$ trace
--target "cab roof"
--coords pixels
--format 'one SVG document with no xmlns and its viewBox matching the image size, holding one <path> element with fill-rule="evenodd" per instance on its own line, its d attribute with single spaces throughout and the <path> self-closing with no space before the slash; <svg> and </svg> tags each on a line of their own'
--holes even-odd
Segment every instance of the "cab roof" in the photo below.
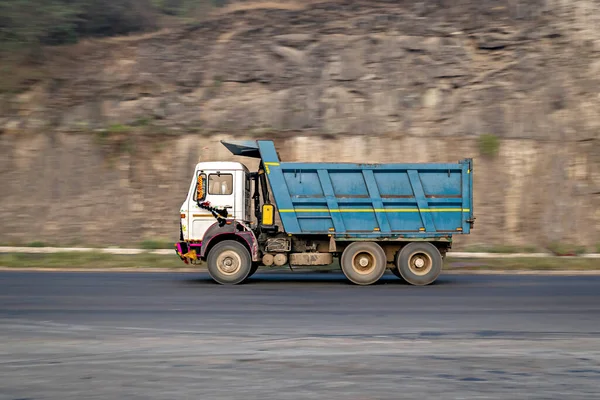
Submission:
<svg viewBox="0 0 600 400">
<path fill-rule="evenodd" d="M 248 172 L 248 170 L 246 166 L 239 162 L 229 161 L 208 161 L 206 162 L 201 162 L 196 165 L 196 169 L 199 170 L 222 171 L 229 170 L 240 170 Z"/>
</svg>

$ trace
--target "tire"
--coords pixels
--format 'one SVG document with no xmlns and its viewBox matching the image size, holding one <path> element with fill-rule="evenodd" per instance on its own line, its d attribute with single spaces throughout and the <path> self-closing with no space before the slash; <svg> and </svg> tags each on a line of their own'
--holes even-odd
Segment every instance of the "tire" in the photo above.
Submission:
<svg viewBox="0 0 600 400">
<path fill-rule="evenodd" d="M 394 258 L 394 265 L 391 269 L 390 267 L 391 272 L 403 282 L 406 283 L 406 282 L 402 276 L 397 266 L 398 264 L 398 259 L 400 252 L 401 251 L 397 251 Z"/>
<path fill-rule="evenodd" d="M 424 242 L 412 242 L 402 248 L 396 260 L 396 266 L 402 278 L 411 285 L 422 286 L 431 284 L 437 279 L 441 272 L 443 263 L 441 255 L 438 249 L 430 243 Z"/>
<path fill-rule="evenodd" d="M 226 240 L 217 244 L 211 249 L 207 259 L 208 269 L 211 278 L 216 282 L 223 285 L 233 285 L 241 283 L 249 276 L 252 268 L 252 262 L 250 254 L 246 247 L 240 243 L 232 240 Z"/>
<path fill-rule="evenodd" d="M 258 262 L 253 262 L 252 265 L 249 275 L 246 277 L 249 278 L 255 274 L 258 269 L 260 265 L 260 263 Z"/>
<path fill-rule="evenodd" d="M 343 273 L 352 283 L 359 285 L 370 285 L 378 281 L 384 275 L 386 268 L 386 256 L 384 251 L 376 242 L 354 242 L 347 247 L 342 254 L 340 262 Z"/>
<path fill-rule="evenodd" d="M 400 273 L 397 267 L 395 266 L 392 268 L 390 268 L 391 272 L 397 277 L 404 281 L 404 279 Z"/>
</svg>

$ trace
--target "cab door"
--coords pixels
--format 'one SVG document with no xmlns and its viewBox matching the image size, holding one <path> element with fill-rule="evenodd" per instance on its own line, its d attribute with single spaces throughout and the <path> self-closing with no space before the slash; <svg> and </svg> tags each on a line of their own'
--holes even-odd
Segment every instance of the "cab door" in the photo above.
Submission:
<svg viewBox="0 0 600 400">
<path fill-rule="evenodd" d="M 207 201 L 212 207 L 220 209 L 226 207 L 229 217 L 234 217 L 236 203 L 235 198 L 236 194 L 234 189 L 235 181 L 235 171 L 208 171 L 199 171 L 197 177 L 197 182 L 202 182 L 202 186 L 196 191 L 201 203 Z M 202 240 L 206 231 L 212 225 L 218 220 L 209 211 L 199 207 L 196 200 L 196 196 L 192 196 L 189 206 L 190 224 L 190 240 Z"/>
</svg>

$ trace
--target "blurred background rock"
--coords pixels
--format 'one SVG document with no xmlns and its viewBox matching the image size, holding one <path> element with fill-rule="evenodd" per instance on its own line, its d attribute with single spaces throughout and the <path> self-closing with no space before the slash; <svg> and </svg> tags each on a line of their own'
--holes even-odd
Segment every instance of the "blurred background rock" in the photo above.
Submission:
<svg viewBox="0 0 600 400">
<path fill-rule="evenodd" d="M 284 161 L 412 162 L 452 162 L 467 157 L 474 157 L 476 224 L 471 236 L 457 239 L 455 249 L 476 246 L 552 247 L 560 244 L 595 250 L 600 242 L 600 1 L 586 0 L 284 1 L 132 0 L 4 0 L 0 6 L 0 243 L 19 244 L 41 241 L 57 244 L 131 245 L 146 240 L 178 238 L 178 211 L 189 187 L 193 165 L 199 161 L 234 159 L 218 141 L 227 138 L 274 138 Z M 253 169 L 253 160 L 239 159 Z"/>
</svg>

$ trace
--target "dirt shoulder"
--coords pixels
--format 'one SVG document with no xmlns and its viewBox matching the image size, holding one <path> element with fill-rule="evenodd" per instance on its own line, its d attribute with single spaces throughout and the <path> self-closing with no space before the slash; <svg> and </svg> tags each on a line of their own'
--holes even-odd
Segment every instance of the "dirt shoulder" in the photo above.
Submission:
<svg viewBox="0 0 600 400">
<path fill-rule="evenodd" d="M 125 272 L 200 272 L 206 270 L 205 265 L 192 266 L 184 264 L 175 254 L 107 254 L 100 251 L 94 252 L 65 252 L 47 254 L 25 253 L 10 253 L 0 254 L 0 270 L 23 271 L 81 271 L 98 272 L 102 271 Z M 499 255 L 498 258 L 456 258 L 448 257 L 444 264 L 444 274 L 526 274 L 530 273 L 543 274 L 600 274 L 600 260 L 595 258 L 577 257 L 520 257 L 508 258 L 504 255 Z M 320 272 L 324 273 L 338 271 L 340 266 L 336 263 L 330 266 L 315 268 L 292 268 L 298 272 Z M 261 268 L 261 271 L 274 273 L 289 272 L 290 268 L 286 266 L 277 268 Z"/>
</svg>

